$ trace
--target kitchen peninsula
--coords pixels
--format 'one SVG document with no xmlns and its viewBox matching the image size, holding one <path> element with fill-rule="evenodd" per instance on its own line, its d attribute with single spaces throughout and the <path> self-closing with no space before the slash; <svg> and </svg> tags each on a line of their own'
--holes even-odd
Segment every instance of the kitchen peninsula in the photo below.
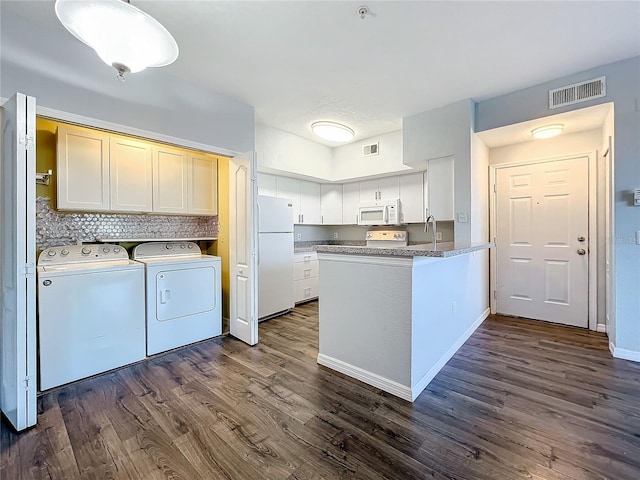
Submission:
<svg viewBox="0 0 640 480">
<path fill-rule="evenodd" d="M 374 386 L 409 401 L 414 400 L 489 314 L 487 284 L 478 285 L 473 272 L 477 266 L 488 263 L 488 249 L 495 246 L 491 243 L 439 243 L 392 248 L 333 245 L 316 245 L 320 265 L 319 310 L 319 346 L 318 363 Z"/>
</svg>

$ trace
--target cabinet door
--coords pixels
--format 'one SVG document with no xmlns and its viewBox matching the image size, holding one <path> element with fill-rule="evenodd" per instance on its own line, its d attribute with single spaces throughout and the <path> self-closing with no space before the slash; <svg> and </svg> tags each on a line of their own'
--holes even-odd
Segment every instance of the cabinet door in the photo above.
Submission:
<svg viewBox="0 0 640 480">
<path fill-rule="evenodd" d="M 139 212 L 151 212 L 153 200 L 152 173 L 152 153 L 150 144 L 139 141 L 121 137 L 110 137 L 110 205 L 112 211 Z"/>
<path fill-rule="evenodd" d="M 100 132 L 91 132 L 67 127 L 59 126 L 57 132 L 57 208 L 63 210 L 104 211 L 110 209 L 109 198 L 110 193 L 109 182 L 109 136 Z"/>
<path fill-rule="evenodd" d="M 359 194 L 360 192 L 359 187 L 360 187 L 359 183 L 349 183 L 343 185 L 342 210 L 342 223 L 350 225 L 357 224 L 358 210 L 360 199 Z"/>
<path fill-rule="evenodd" d="M 277 197 L 276 176 L 272 175 L 261 173 L 257 173 L 258 189 L 258 194 L 261 195 Z"/>
<path fill-rule="evenodd" d="M 399 176 L 394 176 L 392 177 L 379 178 L 378 183 L 378 201 L 394 200 L 399 198 Z"/>
<path fill-rule="evenodd" d="M 163 146 L 152 146 L 153 164 L 153 212 L 159 213 L 182 214 L 187 213 L 188 205 L 188 161 L 186 152 Z"/>
<path fill-rule="evenodd" d="M 361 181 L 359 184 L 359 201 L 362 203 L 368 203 L 375 204 L 378 200 L 378 194 L 379 196 L 378 187 L 379 183 L 378 179 L 373 180 Z"/>
<path fill-rule="evenodd" d="M 454 219 L 454 162 L 453 158 L 446 158 L 442 159 L 430 160 L 428 163 L 428 176 L 429 214 L 434 216 L 438 221 L 443 220 L 449 221 Z"/>
<path fill-rule="evenodd" d="M 218 215 L 218 197 L 217 164 L 217 158 L 211 156 L 191 154 L 188 160 L 188 213 L 196 215 Z"/>
<path fill-rule="evenodd" d="M 401 214 L 403 223 L 417 223 L 424 222 L 425 218 L 424 195 L 424 177 L 423 173 L 415 173 L 417 174 L 403 175 L 399 177 L 399 196 L 401 203 Z"/>
<path fill-rule="evenodd" d="M 290 199 L 292 202 L 293 223 L 297 224 L 301 223 L 300 204 L 300 182 L 299 180 L 287 177 L 280 177 L 276 177 L 277 197 Z"/>
<path fill-rule="evenodd" d="M 301 223 L 308 224 L 322 224 L 321 213 L 321 207 L 320 184 L 306 181 L 300 181 L 300 205 Z"/>
<path fill-rule="evenodd" d="M 342 185 L 336 184 L 321 184 L 321 215 L 323 224 L 336 225 L 342 224 L 343 216 L 343 196 Z"/>
</svg>

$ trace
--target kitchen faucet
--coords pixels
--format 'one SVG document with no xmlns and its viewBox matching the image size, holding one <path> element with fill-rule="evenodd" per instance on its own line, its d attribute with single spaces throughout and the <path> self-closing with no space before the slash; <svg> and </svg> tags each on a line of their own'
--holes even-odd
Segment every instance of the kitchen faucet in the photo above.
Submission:
<svg viewBox="0 0 640 480">
<path fill-rule="evenodd" d="M 435 217 L 432 215 L 428 215 L 425 221 L 425 226 L 424 230 L 427 234 L 429 230 L 429 223 L 431 222 L 433 226 L 432 231 L 433 229 L 433 241 L 434 245 L 436 244 L 437 232 L 437 223 Z"/>
</svg>

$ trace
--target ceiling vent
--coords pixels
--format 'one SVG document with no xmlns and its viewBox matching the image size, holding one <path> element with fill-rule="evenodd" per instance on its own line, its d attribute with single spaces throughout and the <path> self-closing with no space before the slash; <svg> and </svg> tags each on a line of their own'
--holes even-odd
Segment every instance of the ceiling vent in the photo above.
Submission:
<svg viewBox="0 0 640 480">
<path fill-rule="evenodd" d="M 364 145 L 363 148 L 363 156 L 365 157 L 379 154 L 379 143 L 372 143 L 374 144 Z"/>
<path fill-rule="evenodd" d="M 578 103 L 597 98 L 606 96 L 606 89 L 605 76 L 599 78 L 574 84 L 549 91 L 549 109 L 553 109 L 559 107 Z"/>
</svg>

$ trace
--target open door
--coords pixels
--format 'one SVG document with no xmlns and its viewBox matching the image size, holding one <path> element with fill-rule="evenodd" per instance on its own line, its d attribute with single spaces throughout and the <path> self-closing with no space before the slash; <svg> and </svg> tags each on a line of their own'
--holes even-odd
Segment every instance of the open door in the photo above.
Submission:
<svg viewBox="0 0 640 480">
<path fill-rule="evenodd" d="M 254 151 L 229 160 L 229 190 L 230 246 L 230 334 L 250 345 L 255 345 L 258 341 L 257 263 L 256 252 L 258 230 L 256 209 L 257 201 L 256 160 Z"/>
<path fill-rule="evenodd" d="M 0 262 L 1 304 L 0 331 L 1 343 L 0 388 L 0 408 L 15 429 L 19 431 L 36 424 L 37 415 L 36 396 L 35 242 L 35 111 L 36 107 L 35 98 L 18 93 L 3 105 L 2 120 L 2 147 L 0 209 Z"/>
</svg>

